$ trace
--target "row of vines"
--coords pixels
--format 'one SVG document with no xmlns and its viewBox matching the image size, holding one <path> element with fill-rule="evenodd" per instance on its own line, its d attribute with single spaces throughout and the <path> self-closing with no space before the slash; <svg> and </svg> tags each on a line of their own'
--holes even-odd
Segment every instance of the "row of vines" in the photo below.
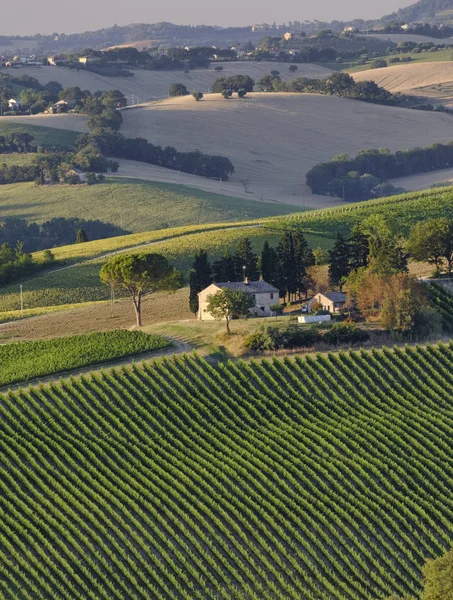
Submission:
<svg viewBox="0 0 453 600">
<path fill-rule="evenodd" d="M 219 598 L 337 600 L 374 600 L 396 594 L 417 593 L 424 559 L 441 555 L 453 542 L 452 452 L 453 418 L 453 346 L 438 345 L 379 351 L 336 353 L 314 357 L 230 363 L 214 366 L 194 355 L 159 360 L 153 364 L 115 370 L 0 397 L 0 445 L 2 475 L 0 479 L 0 595 L 7 599 L 104 599 L 117 598 L 170 600 Z"/>
</svg>

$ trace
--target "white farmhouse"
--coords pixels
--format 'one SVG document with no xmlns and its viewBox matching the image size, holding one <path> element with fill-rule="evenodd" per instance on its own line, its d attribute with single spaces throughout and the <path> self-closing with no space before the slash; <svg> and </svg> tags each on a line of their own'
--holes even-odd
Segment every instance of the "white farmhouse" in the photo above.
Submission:
<svg viewBox="0 0 453 600">
<path fill-rule="evenodd" d="M 271 306 L 279 303 L 279 290 L 275 287 L 262 280 L 258 281 L 250 281 L 246 278 L 243 282 L 235 282 L 213 283 L 198 294 L 199 302 L 199 309 L 197 317 L 200 321 L 213 321 L 214 319 L 207 309 L 207 300 L 210 295 L 214 295 L 223 289 L 232 289 L 242 291 L 249 295 L 253 296 L 255 301 L 255 306 L 250 309 L 251 314 L 262 317 L 272 316 Z"/>
</svg>

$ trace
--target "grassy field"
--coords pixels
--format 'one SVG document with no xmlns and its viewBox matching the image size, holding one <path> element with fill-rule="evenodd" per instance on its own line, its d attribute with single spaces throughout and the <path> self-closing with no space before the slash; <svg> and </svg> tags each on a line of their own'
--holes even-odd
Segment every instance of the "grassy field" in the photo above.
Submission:
<svg viewBox="0 0 453 600">
<path fill-rule="evenodd" d="M 1 447 L 4 464 L 0 496 L 3 575 L 0 582 L 0 593 L 6 598 L 82 598 L 89 593 L 100 600 L 120 597 L 182 600 L 208 598 L 373 600 L 409 594 L 417 596 L 421 586 L 421 568 L 427 558 L 441 556 L 453 543 L 451 480 L 453 476 L 452 434 L 453 352 L 451 345 L 386 351 L 335 353 L 313 357 L 245 363 L 210 364 L 195 356 L 154 361 L 152 365 L 109 371 L 3 397 L 0 406 Z"/>
<path fill-rule="evenodd" d="M 40 223 L 56 217 L 95 219 L 112 223 L 132 232 L 140 232 L 166 228 L 207 223 L 237 221 L 261 218 L 294 212 L 300 209 L 294 206 L 275 203 L 241 199 L 203 191 L 176 184 L 157 183 L 132 179 L 110 179 L 103 183 L 93 186 L 80 185 L 36 186 L 32 183 L 17 183 L 0 186 L 0 209 L 1 217 L 17 217 Z M 36 155 L 0 155 L 0 166 L 7 157 L 7 164 L 23 164 L 28 158 Z"/>
<path fill-rule="evenodd" d="M 0 135 L 5 135 L 15 133 L 28 133 L 35 138 L 35 143 L 45 146 L 59 145 L 66 147 L 70 147 L 74 145 L 78 132 L 73 130 L 68 130 L 47 126 L 42 123 L 35 125 L 31 122 L 32 117 L 0 117 Z"/>
<path fill-rule="evenodd" d="M 139 331 L 112 331 L 114 332 L 96 333 L 49 340 L 6 344 L 0 345 L 0 361 L 2 365 L 0 376 L 0 386 L 4 386 L 67 371 L 103 363 L 120 358 L 133 356 L 159 350 L 170 344 L 160 336 L 147 334 Z"/>
</svg>

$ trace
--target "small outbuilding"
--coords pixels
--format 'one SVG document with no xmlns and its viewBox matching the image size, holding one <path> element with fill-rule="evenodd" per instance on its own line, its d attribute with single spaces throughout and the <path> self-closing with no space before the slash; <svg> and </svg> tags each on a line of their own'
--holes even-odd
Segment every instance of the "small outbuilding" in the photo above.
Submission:
<svg viewBox="0 0 453 600">
<path fill-rule="evenodd" d="M 337 313 L 344 308 L 347 300 L 347 295 L 341 292 L 331 291 L 330 292 L 318 293 L 309 301 L 307 305 L 310 312 L 314 304 L 319 304 L 322 308 L 322 309 L 331 313 Z"/>
<path fill-rule="evenodd" d="M 271 306 L 279 303 L 279 289 L 262 280 L 258 281 L 250 281 L 246 278 L 243 282 L 233 282 L 213 283 L 198 294 L 199 304 L 199 310 L 197 316 L 198 320 L 205 321 L 213 321 L 214 317 L 207 311 L 208 297 L 224 289 L 232 289 L 242 291 L 247 294 L 253 296 L 255 304 L 250 310 L 250 313 L 260 317 L 267 317 L 272 316 Z"/>
</svg>

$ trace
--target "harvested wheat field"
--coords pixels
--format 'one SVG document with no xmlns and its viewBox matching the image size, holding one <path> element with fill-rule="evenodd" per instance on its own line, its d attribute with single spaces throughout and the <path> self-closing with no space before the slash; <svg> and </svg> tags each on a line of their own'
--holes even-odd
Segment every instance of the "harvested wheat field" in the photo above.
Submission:
<svg viewBox="0 0 453 600">
<path fill-rule="evenodd" d="M 197 90 L 204 92 L 208 92 L 214 80 L 221 76 L 226 77 L 239 74 L 248 75 L 256 81 L 273 70 L 278 69 L 283 80 L 288 80 L 298 76 L 317 78 L 326 77 L 330 74 L 331 70 L 312 64 L 306 64 L 298 65 L 298 69 L 295 74 L 289 73 L 289 64 L 270 62 L 241 62 L 220 62 L 215 65 L 224 67 L 221 72 L 216 72 L 213 66 L 209 69 L 199 69 L 193 70 L 186 74 L 182 71 L 157 71 L 133 70 L 134 77 L 108 77 L 82 70 L 78 71 L 62 67 L 51 66 L 45 67 L 26 67 L 15 70 L 14 75 L 29 75 L 36 78 L 40 83 L 44 84 L 52 80 L 57 81 L 64 87 L 78 86 L 82 89 L 87 89 L 93 92 L 97 90 L 110 90 L 117 89 L 130 98 L 132 94 L 138 97 L 138 102 L 144 102 L 154 99 L 167 97 L 169 86 L 176 82 L 184 84 L 191 92 Z M 9 69 L 4 69 L 0 72 L 11 73 Z"/>
<path fill-rule="evenodd" d="M 441 39 L 422 35 L 414 34 L 407 34 L 403 33 L 399 34 L 394 34 L 384 33 L 380 34 L 374 33 L 370 33 L 369 36 L 373 37 L 382 41 L 389 41 L 397 44 L 400 42 L 407 42 L 411 41 L 417 43 L 427 43 L 431 42 L 435 45 L 440 45 L 449 44 L 453 43 L 453 38 Z"/>
<path fill-rule="evenodd" d="M 306 197 L 305 174 L 316 163 L 330 159 L 340 152 L 357 153 L 361 148 L 387 147 L 394 151 L 449 140 L 452 121 L 450 116 L 370 104 L 334 97 L 305 94 L 285 94 L 255 93 L 242 100 L 225 100 L 219 95 L 210 95 L 198 103 L 191 98 L 177 98 L 123 111 L 122 133 L 129 137 L 143 136 L 158 144 L 169 144 L 183 151 L 197 149 L 210 154 L 224 154 L 231 159 L 236 169 L 232 182 L 245 182 L 249 191 L 278 199 L 290 195 Z"/>
<path fill-rule="evenodd" d="M 371 80 L 375 82 L 379 85 L 392 92 L 398 92 L 411 93 L 416 90 L 424 90 L 431 86 L 437 86 L 440 84 L 453 83 L 453 62 L 446 61 L 442 62 L 427 62 L 408 64 L 396 65 L 384 68 L 367 70 L 352 75 L 356 81 L 362 81 Z"/>
</svg>

